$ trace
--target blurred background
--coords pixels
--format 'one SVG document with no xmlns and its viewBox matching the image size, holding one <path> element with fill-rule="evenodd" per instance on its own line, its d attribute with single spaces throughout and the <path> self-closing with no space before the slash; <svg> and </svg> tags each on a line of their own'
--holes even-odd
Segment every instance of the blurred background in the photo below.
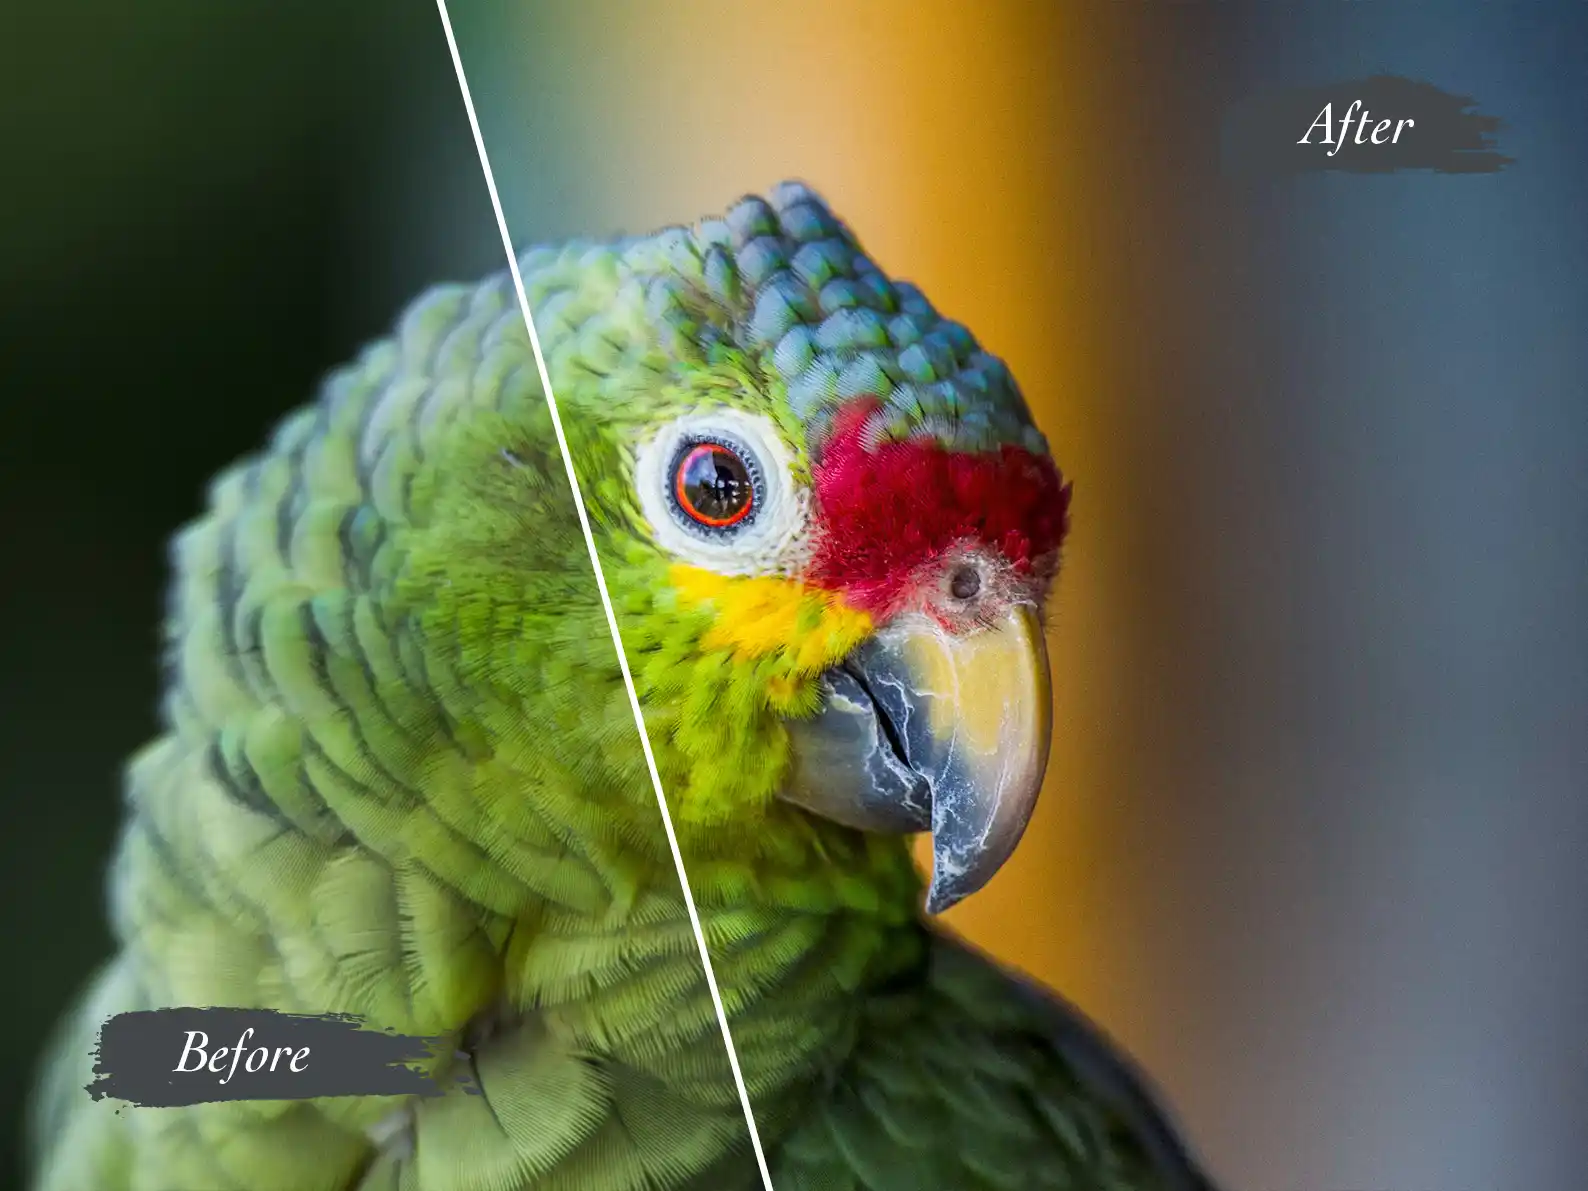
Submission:
<svg viewBox="0 0 1588 1191">
<path fill-rule="evenodd" d="M 1588 167 L 1583 160 L 1588 12 L 1577 6 L 1102 6 L 927 2 L 764 4 L 457 0 L 453 18 L 516 241 L 643 230 L 720 210 L 740 194 L 797 175 L 820 187 L 888 271 L 908 277 L 1012 364 L 1078 495 L 1053 640 L 1059 726 L 1046 798 L 1017 858 L 950 921 L 972 938 L 1062 989 L 1140 1057 L 1218 1176 L 1248 1191 L 1541 1191 L 1578 1186 L 1587 1148 L 1588 704 Z M 153 732 L 164 539 L 197 509 L 204 483 L 432 280 L 472 278 L 502 266 L 500 244 L 432 5 L 78 1 L 13 17 L 0 108 L 8 157 L 0 234 L 0 482 L 7 581 L 0 585 L 0 776 L 6 798 L 4 934 L 16 956 L 0 999 L 0 1115 L 15 1123 L 42 1034 L 106 949 L 101 878 L 117 821 L 121 760 Z M 1230 102 L 1266 90 L 1380 73 L 1425 79 L 1504 119 L 1500 149 L 1518 160 L 1501 175 L 1326 175 L 1235 183 L 1219 173 L 1219 121 Z M 0 1186 L 15 1179 L 15 1127 L 4 1136 Z"/>
</svg>

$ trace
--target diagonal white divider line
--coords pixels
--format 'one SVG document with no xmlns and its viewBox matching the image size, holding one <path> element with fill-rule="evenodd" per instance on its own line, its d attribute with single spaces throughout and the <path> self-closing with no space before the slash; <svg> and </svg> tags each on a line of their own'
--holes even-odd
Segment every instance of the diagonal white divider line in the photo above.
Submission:
<svg viewBox="0 0 1588 1191">
<path fill-rule="evenodd" d="M 613 643 L 680 884 L 765 1191 L 774 1190 L 727 1017 L 664 792 L 580 488 L 517 259 L 450 20 L 446 0 L 436 2 L 513 281 L 574 500 L 575 510 L 586 544 Z"/>
</svg>

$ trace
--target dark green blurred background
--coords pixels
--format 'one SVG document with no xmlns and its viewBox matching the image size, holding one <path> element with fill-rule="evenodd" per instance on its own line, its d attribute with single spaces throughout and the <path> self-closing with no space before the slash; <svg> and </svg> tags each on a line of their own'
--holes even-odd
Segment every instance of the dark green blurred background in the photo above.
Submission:
<svg viewBox="0 0 1588 1191">
<path fill-rule="evenodd" d="M 1077 529 L 1053 644 L 1063 714 L 1049 790 L 1026 847 L 958 922 L 1066 989 L 1143 1057 L 1232 1191 L 1568 1191 L 1588 1162 L 1588 962 L 1588 283 L 1587 9 L 1563 5 L 1078 6 L 902 0 L 801 18 L 802 5 L 456 0 L 454 14 L 516 240 L 640 229 L 701 214 L 787 173 L 812 176 L 842 210 L 873 209 L 861 236 L 1013 364 L 1077 486 Z M 156 640 L 167 536 L 199 509 L 205 483 L 429 282 L 499 269 L 501 247 L 432 3 L 78 2 L 9 16 L 0 57 L 5 157 L 0 213 L 0 522 L 5 528 L 0 641 L 0 765 L 9 975 L 0 991 L 0 1121 L 0 1187 L 14 1184 L 23 1096 L 39 1042 L 106 947 L 101 877 L 117 823 L 120 764 L 155 728 Z M 1427 79 L 1504 118 L 1511 170 L 1483 178 L 1317 176 L 1238 187 L 1217 169 L 1218 122 L 1228 102 L 1263 89 L 1341 81 L 1382 71 Z"/>
</svg>

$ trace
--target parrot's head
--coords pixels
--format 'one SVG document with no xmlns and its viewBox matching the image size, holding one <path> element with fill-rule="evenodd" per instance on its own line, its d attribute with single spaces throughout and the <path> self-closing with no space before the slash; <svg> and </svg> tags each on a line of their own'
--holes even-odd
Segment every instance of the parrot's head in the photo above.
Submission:
<svg viewBox="0 0 1588 1191">
<path fill-rule="evenodd" d="M 721 218 L 624 241 L 531 250 L 522 260 L 526 289 L 673 816 L 693 830 L 741 837 L 767 831 L 769 816 L 810 815 L 876 834 L 933 833 L 934 863 L 927 908 L 938 912 L 980 888 L 1011 854 L 1032 812 L 1047 762 L 1053 713 L 1042 617 L 1068 523 L 1069 491 L 1008 370 L 960 325 L 939 316 L 914 286 L 887 278 L 814 192 L 792 182 L 738 203 Z"/>
</svg>

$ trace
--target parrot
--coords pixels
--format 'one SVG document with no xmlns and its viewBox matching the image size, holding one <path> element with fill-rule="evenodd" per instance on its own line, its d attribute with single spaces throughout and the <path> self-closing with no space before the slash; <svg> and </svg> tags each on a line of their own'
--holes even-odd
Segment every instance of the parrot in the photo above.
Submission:
<svg viewBox="0 0 1588 1191">
<path fill-rule="evenodd" d="M 114 949 L 48 1042 L 30 1112 L 34 1191 L 711 1191 L 1004 1191 L 1212 1191 L 1213 1183 L 1145 1075 L 1079 1008 L 934 923 L 937 915 L 981 889 L 1014 851 L 1038 801 L 1053 734 L 1053 684 L 1043 635 L 1070 520 L 1071 492 L 1008 367 L 911 284 L 886 274 L 814 188 L 790 180 L 685 226 L 512 249 L 514 263 L 481 282 L 434 286 L 208 487 L 205 511 L 171 538 L 159 735 L 126 763 L 122 824 L 106 882 Z M 380 1029 L 443 1040 L 426 1072 L 468 1076 L 435 1095 L 334 1096 L 144 1108 L 88 1094 L 96 1030 L 114 1014 L 181 1005 L 352 1015 Z M 700 956 L 709 952 L 744 1100 Z"/>
</svg>

